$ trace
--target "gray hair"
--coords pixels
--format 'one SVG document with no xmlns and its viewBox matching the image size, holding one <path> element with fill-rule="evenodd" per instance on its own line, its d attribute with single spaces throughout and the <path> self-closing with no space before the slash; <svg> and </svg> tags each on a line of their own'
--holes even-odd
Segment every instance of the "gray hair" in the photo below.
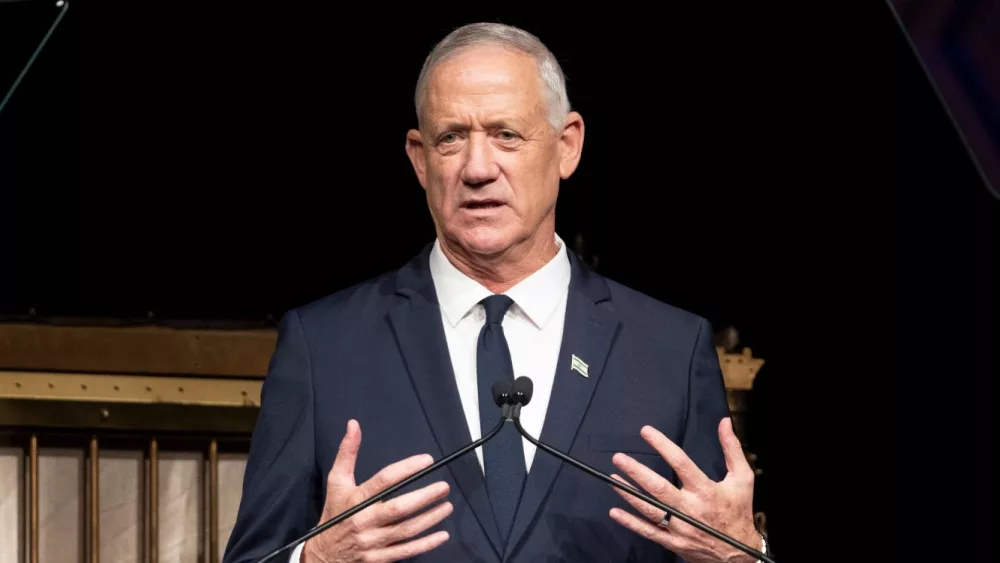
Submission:
<svg viewBox="0 0 1000 563">
<path fill-rule="evenodd" d="M 510 48 L 529 55 L 535 59 L 538 69 L 548 110 L 548 119 L 554 129 L 559 131 L 571 109 L 567 93 L 564 74 L 558 61 L 546 46 L 533 34 L 512 26 L 496 23 L 473 23 L 458 28 L 450 33 L 435 46 L 425 60 L 417 82 L 414 100 L 419 124 L 421 119 L 423 100 L 426 90 L 428 77 L 435 66 L 464 49 L 477 45 L 492 45 Z"/>
</svg>

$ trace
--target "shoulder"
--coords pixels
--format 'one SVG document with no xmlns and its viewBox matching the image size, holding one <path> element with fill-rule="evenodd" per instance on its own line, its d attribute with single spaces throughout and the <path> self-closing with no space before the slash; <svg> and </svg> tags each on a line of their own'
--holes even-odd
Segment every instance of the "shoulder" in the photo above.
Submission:
<svg viewBox="0 0 1000 563">
<path fill-rule="evenodd" d="M 691 351 L 698 346 L 704 346 L 706 342 L 713 346 L 714 337 L 711 323 L 703 316 L 652 296 L 613 280 L 602 277 L 607 284 L 610 298 L 606 304 L 614 313 L 622 324 L 629 329 L 629 333 L 656 346 L 661 346 L 667 341 L 672 343 L 671 349 Z"/>
<path fill-rule="evenodd" d="M 306 333 L 325 332 L 331 330 L 338 330 L 345 326 L 356 326 L 365 319 L 381 317 L 378 313 L 384 313 L 392 302 L 396 299 L 395 284 L 397 269 L 376 276 L 290 309 L 285 314 L 285 319 L 293 319 L 298 322 Z"/>
<path fill-rule="evenodd" d="M 617 314 L 624 319 L 661 325 L 674 328 L 684 328 L 695 330 L 708 325 L 708 320 L 697 314 L 656 298 L 637 290 L 610 279 L 604 278 L 608 286 L 611 297 L 612 306 Z"/>
</svg>

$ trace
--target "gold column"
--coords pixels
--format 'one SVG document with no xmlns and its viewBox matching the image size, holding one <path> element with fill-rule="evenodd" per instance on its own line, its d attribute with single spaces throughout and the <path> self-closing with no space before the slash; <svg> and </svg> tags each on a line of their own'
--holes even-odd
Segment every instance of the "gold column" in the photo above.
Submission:
<svg viewBox="0 0 1000 563">
<path fill-rule="evenodd" d="M 29 534 L 29 559 L 30 563 L 39 563 L 39 468 L 38 441 L 36 433 L 30 436 L 29 451 L 30 477 L 29 509 L 30 513 Z"/>
<path fill-rule="evenodd" d="M 89 454 L 90 467 L 89 476 L 90 502 L 89 520 L 90 538 L 90 563 L 99 563 L 99 454 L 97 436 L 92 436 L 90 441 Z"/>
<path fill-rule="evenodd" d="M 209 540 L 209 554 L 208 561 L 211 563 L 218 563 L 218 448 L 217 439 L 212 439 L 210 443 L 208 459 L 209 469 L 209 486 L 207 487 L 209 514 L 208 530 L 207 533 Z"/>
<path fill-rule="evenodd" d="M 151 438 L 149 448 L 149 484 L 147 510 L 149 525 L 147 532 L 147 541 L 149 557 L 149 563 L 158 563 L 158 445 L 156 439 Z"/>
</svg>

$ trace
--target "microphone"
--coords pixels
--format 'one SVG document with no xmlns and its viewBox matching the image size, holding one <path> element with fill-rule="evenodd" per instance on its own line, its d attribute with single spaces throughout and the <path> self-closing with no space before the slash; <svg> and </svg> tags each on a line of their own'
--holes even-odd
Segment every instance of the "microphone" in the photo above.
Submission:
<svg viewBox="0 0 1000 563">
<path fill-rule="evenodd" d="M 773 559 L 733 538 L 687 515 L 628 485 L 618 481 L 590 466 L 537 440 L 526 432 L 521 425 L 519 418 L 521 408 L 530 402 L 533 391 L 533 381 L 524 375 L 514 381 L 512 397 L 513 407 L 510 411 L 509 415 L 519 433 L 535 446 L 583 471 L 624 491 L 676 517 L 726 543 L 752 556 L 765 563 L 775 563 Z"/>
<path fill-rule="evenodd" d="M 316 526 L 297 539 L 281 547 L 274 550 L 261 559 L 257 563 L 264 563 L 291 549 L 372 505 L 420 478 L 451 462 L 493 438 L 501 429 L 504 423 L 510 420 L 510 412 L 513 401 L 513 384 L 508 381 L 499 380 L 494 382 L 491 389 L 494 402 L 502 409 L 502 414 L 496 426 L 484 436 L 449 455 L 391 487 L 347 510 L 325 522 Z"/>
</svg>

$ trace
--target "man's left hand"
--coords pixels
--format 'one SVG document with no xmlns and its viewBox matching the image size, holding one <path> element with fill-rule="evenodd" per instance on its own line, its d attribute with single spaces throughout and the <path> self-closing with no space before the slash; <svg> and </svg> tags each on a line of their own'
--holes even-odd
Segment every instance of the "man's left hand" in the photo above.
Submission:
<svg viewBox="0 0 1000 563">
<path fill-rule="evenodd" d="M 650 495 L 665 504 L 757 550 L 761 549 L 761 538 L 754 526 L 752 510 L 754 473 L 745 457 L 738 439 L 733 432 L 730 418 L 724 418 L 719 425 L 719 436 L 724 452 L 728 473 L 721 482 L 714 482 L 675 444 L 654 428 L 645 425 L 640 434 L 674 469 L 682 485 L 681 489 L 634 459 L 622 453 L 615 454 L 612 461 L 616 466 Z M 613 488 L 648 521 L 617 508 L 611 508 L 610 516 L 621 525 L 659 544 L 692 563 L 753 563 L 755 558 L 713 537 L 677 518 L 671 517 L 667 524 L 660 525 L 666 513 L 619 489 Z M 612 475 L 615 479 L 630 484 L 618 475 Z"/>
</svg>

